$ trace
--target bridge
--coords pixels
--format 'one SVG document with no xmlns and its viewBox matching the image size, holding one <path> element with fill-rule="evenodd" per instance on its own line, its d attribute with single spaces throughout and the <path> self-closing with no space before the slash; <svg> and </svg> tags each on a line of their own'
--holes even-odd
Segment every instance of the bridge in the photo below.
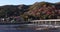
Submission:
<svg viewBox="0 0 60 32">
<path fill-rule="evenodd" d="M 60 27 L 60 19 L 50 19 L 46 20 L 33 20 L 31 21 L 32 23 L 37 25 L 40 26 L 45 26 L 49 27 L 47 26 L 52 27 Z"/>
</svg>

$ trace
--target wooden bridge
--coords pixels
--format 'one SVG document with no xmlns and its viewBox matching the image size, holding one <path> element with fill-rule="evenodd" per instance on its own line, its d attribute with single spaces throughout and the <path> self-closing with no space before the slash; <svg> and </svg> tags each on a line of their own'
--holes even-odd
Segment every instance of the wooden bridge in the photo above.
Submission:
<svg viewBox="0 0 60 32">
<path fill-rule="evenodd" d="M 46 25 L 50 26 L 52 25 L 52 26 L 56 27 L 60 27 L 60 19 L 50 19 L 46 20 L 36 20 L 30 21 L 34 24 L 36 24 L 42 26 L 48 26 Z"/>
</svg>

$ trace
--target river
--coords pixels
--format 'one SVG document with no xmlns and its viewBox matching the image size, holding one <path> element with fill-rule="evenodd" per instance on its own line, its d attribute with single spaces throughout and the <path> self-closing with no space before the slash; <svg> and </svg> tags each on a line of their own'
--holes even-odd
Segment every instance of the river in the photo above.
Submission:
<svg viewBox="0 0 60 32">
<path fill-rule="evenodd" d="M 29 28 L 27 28 L 27 26 L 24 27 L 23 24 L 22 25 L 21 24 L 15 24 L 15 25 L 0 25 L 0 32 L 60 32 L 60 30 L 57 29 L 57 30 L 35 30 L 29 26 Z M 21 26 L 22 28 L 20 29 Z M 23 26 L 23 27 L 22 26 Z M 19 29 L 18 29 L 19 28 Z M 23 28 L 23 29 L 22 29 Z"/>
</svg>

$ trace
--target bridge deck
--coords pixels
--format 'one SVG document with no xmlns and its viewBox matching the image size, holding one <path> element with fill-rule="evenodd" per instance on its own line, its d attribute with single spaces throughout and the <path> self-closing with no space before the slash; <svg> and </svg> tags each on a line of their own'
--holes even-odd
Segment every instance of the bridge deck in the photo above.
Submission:
<svg viewBox="0 0 60 32">
<path fill-rule="evenodd" d="M 34 22 L 45 21 L 60 21 L 60 19 L 50 19 L 46 20 L 34 20 L 30 22 Z"/>
</svg>

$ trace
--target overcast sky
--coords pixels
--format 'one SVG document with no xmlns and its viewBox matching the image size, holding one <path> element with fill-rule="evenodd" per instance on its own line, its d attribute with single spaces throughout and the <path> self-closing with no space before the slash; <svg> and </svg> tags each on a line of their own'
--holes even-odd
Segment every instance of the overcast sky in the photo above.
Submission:
<svg viewBox="0 0 60 32">
<path fill-rule="evenodd" d="M 28 5 L 32 4 L 36 2 L 42 2 L 42 1 L 55 3 L 56 2 L 60 2 L 60 0 L 0 0 L 0 6 L 5 5 L 17 5 L 24 4 Z"/>
</svg>

